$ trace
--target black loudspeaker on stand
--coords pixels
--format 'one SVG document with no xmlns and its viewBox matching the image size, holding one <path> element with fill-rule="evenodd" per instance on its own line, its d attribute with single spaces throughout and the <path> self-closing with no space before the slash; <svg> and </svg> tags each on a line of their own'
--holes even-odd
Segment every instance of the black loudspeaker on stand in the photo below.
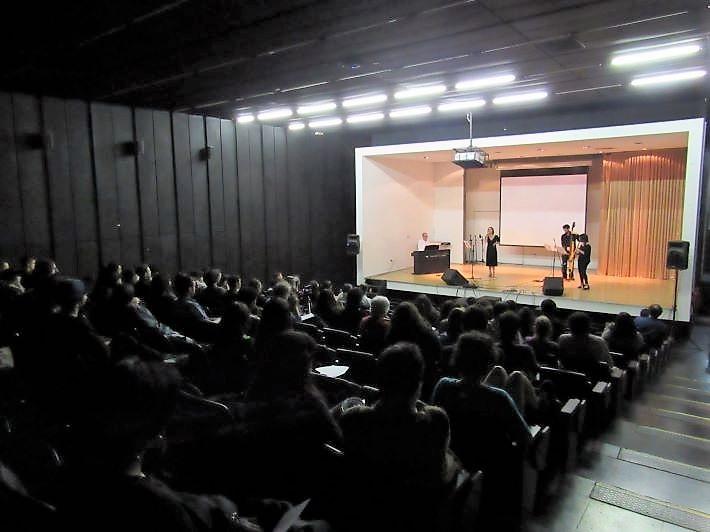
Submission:
<svg viewBox="0 0 710 532">
<path fill-rule="evenodd" d="M 689 243 L 688 241 L 669 241 L 667 247 L 667 268 L 669 269 L 676 270 L 675 276 L 674 297 L 672 313 L 672 322 L 673 335 L 675 332 L 675 328 L 677 304 L 678 280 L 679 275 L 678 271 L 688 269 Z"/>
</svg>

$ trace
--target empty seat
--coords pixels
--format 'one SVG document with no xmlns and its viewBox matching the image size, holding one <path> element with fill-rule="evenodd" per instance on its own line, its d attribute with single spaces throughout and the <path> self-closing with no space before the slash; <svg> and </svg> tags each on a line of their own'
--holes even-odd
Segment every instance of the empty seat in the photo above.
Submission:
<svg viewBox="0 0 710 532">
<path fill-rule="evenodd" d="M 357 345 L 357 338 L 346 331 L 329 328 L 324 328 L 323 331 L 324 339 L 324 343 L 328 346 L 336 349 L 340 348 L 349 349 L 354 349 Z"/>
<path fill-rule="evenodd" d="M 377 358 L 373 355 L 368 353 L 347 349 L 336 349 L 338 363 L 348 366 L 350 368 L 346 374 L 346 378 L 360 384 L 367 384 L 374 385 L 376 381 L 376 376 Z"/>
</svg>

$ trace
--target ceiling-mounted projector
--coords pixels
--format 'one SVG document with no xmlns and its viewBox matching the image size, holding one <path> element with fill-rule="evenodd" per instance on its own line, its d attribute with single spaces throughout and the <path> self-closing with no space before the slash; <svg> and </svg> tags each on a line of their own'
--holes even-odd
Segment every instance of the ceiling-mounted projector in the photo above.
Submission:
<svg viewBox="0 0 710 532">
<path fill-rule="evenodd" d="M 481 149 L 473 146 L 472 113 L 466 113 L 466 119 L 469 124 L 469 146 L 465 148 L 455 148 L 453 163 L 465 169 L 478 168 L 482 168 L 488 166 L 489 157 L 487 153 Z"/>
</svg>

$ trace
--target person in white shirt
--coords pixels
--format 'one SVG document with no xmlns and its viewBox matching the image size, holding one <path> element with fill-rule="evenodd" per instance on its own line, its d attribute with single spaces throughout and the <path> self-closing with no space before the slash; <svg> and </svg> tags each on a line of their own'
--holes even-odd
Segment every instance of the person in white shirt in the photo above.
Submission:
<svg viewBox="0 0 710 532">
<path fill-rule="evenodd" d="M 424 251 L 427 245 L 429 245 L 428 234 L 427 232 L 423 232 L 421 236 L 422 237 L 418 242 L 417 250 L 420 251 Z"/>
</svg>

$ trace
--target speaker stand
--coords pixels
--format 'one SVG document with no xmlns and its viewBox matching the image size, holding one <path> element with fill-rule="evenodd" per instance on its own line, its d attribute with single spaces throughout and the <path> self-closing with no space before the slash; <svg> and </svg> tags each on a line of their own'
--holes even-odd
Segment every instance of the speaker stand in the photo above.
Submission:
<svg viewBox="0 0 710 532">
<path fill-rule="evenodd" d="M 674 297 L 672 311 L 672 320 L 671 333 L 671 337 L 675 337 L 676 321 L 677 300 L 678 284 L 679 270 L 675 269 L 674 293 Z"/>
</svg>

